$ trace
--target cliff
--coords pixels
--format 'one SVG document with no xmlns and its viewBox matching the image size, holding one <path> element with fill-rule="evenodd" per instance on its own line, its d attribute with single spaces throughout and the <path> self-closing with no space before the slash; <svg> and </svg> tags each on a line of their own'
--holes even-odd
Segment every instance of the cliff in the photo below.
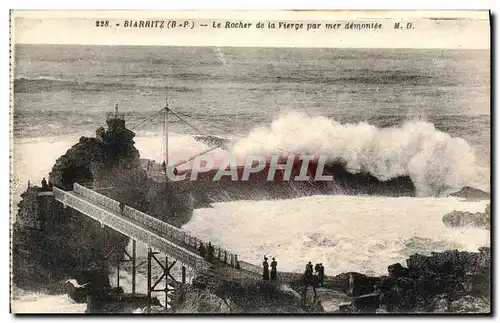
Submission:
<svg viewBox="0 0 500 323">
<path fill-rule="evenodd" d="M 115 265 L 129 242 L 128 238 L 107 227 L 101 228 L 99 223 L 70 208 L 65 208 L 50 196 L 50 187 L 30 186 L 22 195 L 12 232 L 13 282 L 18 287 L 29 290 L 42 290 L 49 293 L 61 293 L 61 281 L 72 277 L 80 284 L 91 282 L 97 288 L 109 288 L 108 267 Z M 139 153 L 134 145 L 134 133 L 126 128 L 124 118 L 108 118 L 106 131 L 103 127 L 97 129 L 95 138 L 83 137 L 63 155 L 57 159 L 49 175 L 49 184 L 67 190 L 71 190 L 74 182 L 96 189 L 100 192 L 133 207 L 179 226 L 190 220 L 190 213 L 185 213 L 174 218 L 169 208 L 168 197 L 170 188 L 148 180 L 140 165 Z M 112 247 L 116 247 L 113 253 L 106 258 Z"/>
</svg>

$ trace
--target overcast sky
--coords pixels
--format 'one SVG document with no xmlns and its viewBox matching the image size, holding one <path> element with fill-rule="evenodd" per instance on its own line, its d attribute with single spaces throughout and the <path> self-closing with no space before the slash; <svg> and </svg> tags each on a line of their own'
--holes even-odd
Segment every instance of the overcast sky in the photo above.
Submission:
<svg viewBox="0 0 500 323">
<path fill-rule="evenodd" d="M 395 12 L 367 11 L 344 12 L 304 11 L 219 12 L 201 11 L 127 11 L 115 12 L 93 11 L 81 12 L 21 11 L 13 15 L 13 43 L 47 44 L 122 45 L 166 45 L 189 46 L 235 46 L 312 47 L 417 48 L 448 48 L 489 49 L 490 45 L 489 16 L 487 11 L 473 11 L 465 12 L 453 11 L 441 12 L 435 11 L 427 12 L 417 11 Z M 171 20 L 169 19 L 194 21 L 195 27 L 191 29 L 124 28 L 125 20 Z M 280 21 L 304 23 L 304 30 L 267 29 L 268 21 Z M 351 21 L 355 23 L 380 23 L 384 27 L 380 30 L 369 30 L 357 31 L 344 29 L 345 23 Z M 253 23 L 250 29 L 239 29 L 211 28 L 214 22 L 220 22 L 224 25 L 225 21 Z M 96 20 L 109 20 L 112 26 L 104 28 L 94 26 Z M 321 28 L 312 30 L 305 30 L 308 22 L 322 22 Z M 326 23 L 341 23 L 340 30 L 328 30 L 324 28 Z M 407 22 L 411 22 L 412 29 L 395 30 L 394 26 L 397 21 L 406 28 Z M 265 29 L 256 29 L 255 24 L 260 21 L 264 22 Z M 208 24 L 201 28 L 199 24 Z"/>
</svg>

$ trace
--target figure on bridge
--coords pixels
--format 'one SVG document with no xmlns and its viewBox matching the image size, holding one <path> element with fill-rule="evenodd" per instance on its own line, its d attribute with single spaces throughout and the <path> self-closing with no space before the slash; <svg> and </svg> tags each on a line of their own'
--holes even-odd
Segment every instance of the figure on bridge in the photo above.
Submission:
<svg viewBox="0 0 500 323">
<path fill-rule="evenodd" d="M 198 249 L 199 252 L 201 257 L 205 258 L 206 256 L 206 250 L 204 245 L 202 244 L 204 243 L 200 243 L 200 245 Z"/>
<path fill-rule="evenodd" d="M 47 190 L 48 188 L 47 182 L 44 176 L 41 183 L 42 187 L 43 190 Z"/>
<path fill-rule="evenodd" d="M 274 257 L 272 258 L 271 267 L 271 280 L 277 280 L 277 263 Z"/>
<path fill-rule="evenodd" d="M 120 213 L 123 215 L 124 214 L 124 210 L 125 204 L 122 202 L 120 202 L 119 205 L 120 209 Z"/>
<path fill-rule="evenodd" d="M 269 265 L 267 261 L 269 259 L 265 256 L 264 255 L 263 270 L 263 280 L 269 281 Z"/>
<path fill-rule="evenodd" d="M 214 254 L 214 248 L 211 243 L 212 242 L 209 242 L 207 248 L 207 256 L 206 260 L 211 263 L 213 262 Z"/>
</svg>

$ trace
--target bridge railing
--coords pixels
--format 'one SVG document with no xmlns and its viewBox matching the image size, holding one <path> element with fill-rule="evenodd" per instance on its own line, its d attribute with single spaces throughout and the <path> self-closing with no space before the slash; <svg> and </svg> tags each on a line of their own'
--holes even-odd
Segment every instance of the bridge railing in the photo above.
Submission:
<svg viewBox="0 0 500 323">
<path fill-rule="evenodd" d="M 202 242 L 206 247 L 208 243 L 187 232 L 142 212 L 127 206 L 125 206 L 123 211 L 124 215 L 157 232 L 162 236 L 177 241 L 182 247 L 182 244 L 198 249 Z M 81 212 L 92 209 L 92 217 L 100 222 L 112 221 L 112 226 L 123 234 L 131 224 L 120 217 L 94 206 L 78 198 L 68 194 L 64 191 L 54 186 L 53 190 L 54 198 L 66 204 L 73 206 L 77 206 L 76 209 Z M 181 262 L 196 268 L 206 268 L 207 264 L 199 255 L 191 253 L 187 255 L 159 238 L 149 234 L 144 228 L 136 227 L 140 229 L 134 231 L 135 238 L 150 245 L 154 244 L 156 245 L 160 244 Z M 245 271 L 257 274 L 262 274 L 262 268 L 253 264 L 238 259 L 237 255 L 229 252 L 223 248 L 213 245 L 214 249 L 214 258 L 218 259 L 222 262 Z M 74 192 L 79 195 L 119 213 L 121 212 L 119 202 L 84 187 L 78 184 L 74 184 Z M 292 273 L 278 272 L 278 278 L 281 280 L 290 280 L 300 278 L 300 274 Z"/>
<path fill-rule="evenodd" d="M 83 186 L 79 185 L 78 183 L 74 183 L 73 190 L 76 193 L 93 201 L 98 203 L 119 213 L 120 213 L 120 203 L 117 201 L 107 197 L 92 190 L 88 189 Z"/>
<path fill-rule="evenodd" d="M 138 210 L 127 206 L 124 207 L 124 215 L 125 215 L 152 229 L 157 231 L 163 235 L 172 239 L 182 244 L 190 246 L 197 250 L 200 246 L 202 242 L 206 247 L 208 243 L 198 238 L 192 234 L 167 223 Z M 214 258 L 215 258 L 229 265 L 236 266 L 237 262 L 237 256 L 222 248 L 214 245 Z"/>
<path fill-rule="evenodd" d="M 158 219 L 138 210 L 128 206 L 124 206 L 122 214 L 148 227 L 164 236 L 176 241 L 181 244 L 188 245 L 197 250 L 202 242 L 206 247 L 208 243 L 185 231 Z M 90 200 L 115 211 L 116 212 L 121 213 L 120 204 L 119 202 L 94 191 L 76 183 L 74 185 L 74 192 Z M 233 254 L 219 246 L 213 245 L 214 249 L 214 257 L 220 261 L 232 266 L 237 267 L 238 263 L 238 258 L 236 254 Z"/>
<path fill-rule="evenodd" d="M 60 201 L 68 205 L 76 210 L 89 216 L 101 222 L 126 235 L 151 246 L 157 247 L 160 250 L 166 251 L 180 262 L 188 266 L 197 270 L 208 268 L 208 263 L 200 256 L 188 250 L 182 249 L 174 243 L 151 233 L 146 229 L 128 221 L 124 218 L 102 208 L 97 205 L 88 202 L 76 196 L 67 193 L 54 187 L 54 197 Z"/>
</svg>

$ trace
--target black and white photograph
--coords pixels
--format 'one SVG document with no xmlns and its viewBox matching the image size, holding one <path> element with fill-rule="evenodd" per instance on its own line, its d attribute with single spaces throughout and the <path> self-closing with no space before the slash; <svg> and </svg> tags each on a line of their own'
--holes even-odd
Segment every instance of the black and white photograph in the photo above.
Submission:
<svg viewBox="0 0 500 323">
<path fill-rule="evenodd" d="M 491 94 L 490 11 L 31 11 L 15 10 L 11 11 L 10 310 L 12 314 L 67 313 L 91 314 L 220 315 L 263 314 L 288 315 L 491 314 Z"/>
</svg>

